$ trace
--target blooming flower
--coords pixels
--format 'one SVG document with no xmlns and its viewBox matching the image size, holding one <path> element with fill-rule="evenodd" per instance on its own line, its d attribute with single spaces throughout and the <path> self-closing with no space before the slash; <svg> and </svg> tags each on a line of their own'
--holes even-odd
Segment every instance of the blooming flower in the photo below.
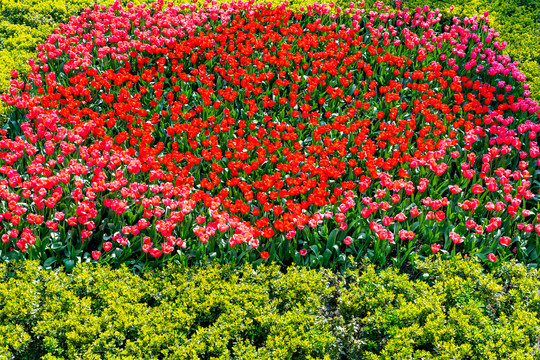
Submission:
<svg viewBox="0 0 540 360">
<path fill-rule="evenodd" d="M 502 236 L 500 239 L 500 244 L 505 247 L 509 245 L 511 241 L 511 238 L 506 236 Z"/>
<path fill-rule="evenodd" d="M 449 236 L 453 243 L 458 244 L 463 242 L 464 241 L 459 234 L 458 234 L 454 232 L 450 232 Z"/>
<path fill-rule="evenodd" d="M 141 7 L 115 5 L 115 12 L 96 7 L 73 19 L 38 47 L 38 60 L 29 62 L 29 73 L 23 82 L 13 70 L 10 90 L 1 96 L 10 109 L 26 113 L 19 138 L 0 129 L 0 189 L 3 242 L 15 241 L 14 251 L 26 252 L 38 239 L 52 239 L 68 231 L 79 233 L 86 246 L 106 236 L 119 223 L 122 230 L 102 245 L 105 252 L 111 251 L 113 241 L 127 248 L 143 242 L 141 249 L 157 259 L 187 245 L 179 236 L 194 236 L 193 250 L 206 246 L 211 239 L 227 239 L 230 247 L 253 246 L 295 238 L 297 229 L 313 230 L 324 223 L 324 231 L 352 227 L 369 227 L 377 237 L 395 244 L 394 229 L 402 241 L 416 238 L 412 228 L 436 225 L 440 228 L 454 228 L 449 237 L 458 245 L 469 235 L 457 222 L 476 233 L 479 248 L 489 247 L 490 235 L 499 229 L 501 246 L 510 244 L 501 219 L 518 219 L 517 236 L 539 231 L 528 218 L 535 191 L 533 167 L 540 163 L 538 142 L 540 107 L 529 98 L 530 92 L 514 62 L 501 52 L 505 44 L 494 40 L 498 35 L 475 19 L 443 29 L 429 41 L 424 40 L 436 24 L 437 14 L 425 6 L 422 26 L 406 11 L 391 15 L 394 27 L 382 30 L 384 19 L 374 16 L 365 19 L 373 36 L 365 38 L 359 30 L 364 9 L 348 8 L 348 17 L 336 12 L 328 18 L 311 18 L 331 10 L 327 5 L 308 6 L 305 16 L 293 15 L 277 33 L 260 30 L 287 14 L 285 8 L 268 9 L 256 17 L 249 15 L 258 10 L 254 4 L 225 4 L 217 8 L 180 7 L 194 12 L 191 18 L 156 3 L 150 13 Z M 340 33 L 349 48 L 348 57 L 343 59 L 332 36 L 310 37 L 316 31 Z M 311 51 L 314 47 L 328 50 L 323 59 Z M 218 47 L 220 33 L 231 37 Z M 115 29 L 104 40 L 101 29 Z M 147 34 L 141 24 L 154 24 Z M 433 243 L 432 252 L 438 252 L 441 246 Z M 373 76 L 384 72 L 391 78 Z M 79 37 L 89 46 L 80 47 Z M 361 75 L 354 88 L 355 74 Z"/>
</svg>

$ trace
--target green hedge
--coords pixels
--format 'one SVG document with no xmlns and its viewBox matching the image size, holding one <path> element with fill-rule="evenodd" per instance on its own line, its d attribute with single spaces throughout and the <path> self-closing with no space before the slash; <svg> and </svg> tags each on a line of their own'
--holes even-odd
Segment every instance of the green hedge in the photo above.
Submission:
<svg viewBox="0 0 540 360">
<path fill-rule="evenodd" d="M 77 265 L 73 273 L 40 270 L 34 261 L 0 265 L 0 359 L 531 359 L 539 357 L 540 321 L 539 271 L 509 262 L 493 272 L 485 273 L 480 264 L 470 260 L 431 260 L 416 264 L 421 278 L 413 280 L 393 270 L 378 272 L 369 264 L 343 276 L 324 271 L 290 268 L 285 275 L 277 266 L 236 269 L 216 265 L 187 269 L 171 265 L 162 271 L 157 270 L 134 276 L 125 266 L 116 270 L 91 264 Z"/>
<path fill-rule="evenodd" d="M 52 272 L 39 270 L 36 262 L 22 262 L 15 265 L 0 265 L 0 359 L 199 359 L 320 359 L 333 340 L 328 327 L 317 313 L 322 305 L 321 301 L 331 290 L 324 282 L 325 274 L 293 269 L 285 276 L 276 267 L 263 268 L 255 272 L 251 268 L 235 271 L 222 267 L 189 270 L 169 267 L 163 272 L 147 273 L 145 279 L 135 276 L 125 267 L 112 271 L 104 267 L 78 266 L 70 276 L 60 271 Z"/>
<path fill-rule="evenodd" d="M 420 263 L 417 268 L 422 277 L 418 282 L 409 281 L 406 275 L 400 275 L 393 271 L 384 271 L 377 275 L 371 266 L 362 275 L 353 275 L 351 287 L 340 296 L 338 308 L 340 316 L 334 324 L 335 332 L 339 340 L 335 346 L 346 354 L 342 359 L 531 359 L 538 359 L 540 352 L 538 345 L 540 330 L 540 294 L 537 289 L 540 273 L 536 270 L 528 270 L 522 265 L 506 263 L 496 272 L 486 273 L 475 261 L 457 259 L 451 260 L 439 260 Z"/>
</svg>

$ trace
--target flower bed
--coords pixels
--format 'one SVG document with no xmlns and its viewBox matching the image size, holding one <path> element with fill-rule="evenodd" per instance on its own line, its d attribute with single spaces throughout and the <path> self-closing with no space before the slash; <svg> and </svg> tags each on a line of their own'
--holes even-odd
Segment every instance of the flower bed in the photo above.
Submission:
<svg viewBox="0 0 540 360">
<path fill-rule="evenodd" d="M 0 144 L 2 238 L 0 257 L 39 259 L 46 268 L 64 263 L 69 270 L 79 261 L 125 263 L 141 268 L 171 259 L 188 264 L 211 258 L 238 263 L 272 261 L 313 266 L 347 266 L 350 257 L 402 267 L 414 253 L 421 258 L 432 253 L 476 255 L 489 263 L 515 257 L 526 263 L 538 263 L 538 158 L 539 106 L 531 100 L 525 78 L 508 56 L 502 54 L 505 45 L 483 15 L 440 27 L 441 13 L 424 11 L 390 13 L 338 8 L 332 15 L 328 5 L 315 5 L 295 14 L 284 6 L 255 5 L 241 2 L 214 6 L 152 6 L 94 6 L 58 29 L 38 49 L 38 58 L 29 62 L 32 72 L 21 80 L 14 70 L 11 90 L 2 97 L 20 123 L 10 127 Z"/>
</svg>

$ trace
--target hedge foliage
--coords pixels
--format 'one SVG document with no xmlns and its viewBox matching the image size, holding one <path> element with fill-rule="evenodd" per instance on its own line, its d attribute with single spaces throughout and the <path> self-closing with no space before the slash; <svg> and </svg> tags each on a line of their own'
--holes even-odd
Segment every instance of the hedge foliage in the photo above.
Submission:
<svg viewBox="0 0 540 360">
<path fill-rule="evenodd" d="M 419 263 L 418 270 L 424 281 L 409 281 L 406 275 L 401 275 L 393 271 L 384 271 L 378 274 L 369 266 L 362 274 L 354 273 L 350 288 L 342 293 L 338 307 L 340 316 L 334 324 L 334 332 L 338 339 L 336 348 L 343 352 L 342 359 L 537 359 L 540 353 L 537 345 L 540 327 L 539 310 L 540 294 L 537 289 L 538 270 L 528 270 L 520 265 L 506 263 L 496 272 L 487 273 L 473 261 L 454 258 L 454 260 L 438 260 Z"/>
<path fill-rule="evenodd" d="M 250 266 L 237 272 L 224 267 L 193 269 L 168 268 L 162 272 L 146 273 L 144 280 L 134 275 L 125 267 L 115 270 L 102 267 L 80 266 L 70 276 L 61 271 L 52 272 L 39 270 L 36 261 L 0 266 L 0 358 L 5 359 L 182 359 L 309 359 L 321 359 L 333 340 L 328 327 L 317 313 L 331 290 L 324 281 L 328 275 L 293 268 L 284 276 L 277 267 L 262 268 L 255 272 Z"/>
<path fill-rule="evenodd" d="M 36 261 L 0 264 L 0 359 L 7 359 L 361 359 L 534 359 L 540 355 L 537 345 L 540 338 L 540 296 L 537 288 L 540 272 L 517 264 L 507 263 L 500 269 L 485 273 L 478 262 L 456 258 L 452 260 L 431 259 L 417 264 L 421 278 L 413 280 L 393 270 L 376 271 L 371 264 L 343 276 L 330 273 L 291 267 L 285 275 L 277 266 L 245 267 L 241 269 L 213 265 L 188 269 L 170 265 L 163 271 L 154 270 L 136 276 L 124 266 L 115 270 L 92 264 L 77 265 L 73 273 L 67 274 L 60 269 L 55 271 L 40 270 Z"/>
<path fill-rule="evenodd" d="M 10 71 L 15 68 L 23 74 L 29 71 L 27 60 L 35 56 L 36 45 L 44 42 L 47 36 L 62 23 L 67 22 L 70 17 L 79 14 L 83 9 L 96 3 L 103 5 L 113 4 L 113 0 L 3 0 L 0 4 L 0 92 L 6 92 L 9 88 Z M 507 41 L 510 45 L 503 50 L 512 58 L 520 62 L 520 69 L 527 77 L 531 87 L 532 98 L 540 101 L 540 3 L 536 1 L 520 0 L 404 0 L 401 9 L 427 5 L 432 9 L 439 8 L 444 14 L 454 5 L 452 14 L 461 18 L 489 11 L 490 23 L 500 34 L 499 41 Z M 290 0 L 290 6 L 295 9 L 315 3 L 315 0 Z M 375 0 L 366 0 L 366 10 L 376 10 Z M 349 0 L 339 0 L 335 2 L 337 6 L 348 7 Z M 259 2 L 279 4 L 282 0 L 255 0 Z M 391 11 L 396 9 L 396 0 L 387 1 Z M 0 114 L 5 113 L 5 103 L 0 105 Z M 188 2 L 184 0 L 174 0 L 175 5 Z M 133 0 L 134 5 L 142 4 L 144 0 Z M 450 22 L 450 16 L 445 16 L 446 21 Z M 217 0 L 218 3 L 230 0 Z"/>
</svg>

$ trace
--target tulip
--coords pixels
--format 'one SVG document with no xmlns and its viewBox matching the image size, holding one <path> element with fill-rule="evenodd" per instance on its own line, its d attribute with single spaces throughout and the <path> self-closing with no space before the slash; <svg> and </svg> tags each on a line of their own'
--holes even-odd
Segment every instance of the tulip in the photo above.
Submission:
<svg viewBox="0 0 540 360">
<path fill-rule="evenodd" d="M 500 244 L 504 247 L 508 246 L 510 244 L 511 240 L 511 238 L 506 236 L 502 236 L 500 239 Z"/>
</svg>

